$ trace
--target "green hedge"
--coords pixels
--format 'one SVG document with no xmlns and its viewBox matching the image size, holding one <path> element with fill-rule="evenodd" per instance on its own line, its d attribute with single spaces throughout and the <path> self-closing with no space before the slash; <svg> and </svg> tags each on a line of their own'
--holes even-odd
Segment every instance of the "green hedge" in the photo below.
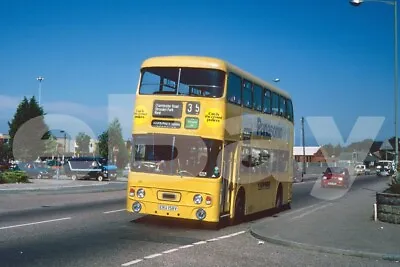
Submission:
<svg viewBox="0 0 400 267">
<path fill-rule="evenodd" d="M 30 183 L 29 178 L 25 172 L 21 171 L 5 171 L 7 172 L 0 173 L 0 184 L 11 183 Z"/>
</svg>

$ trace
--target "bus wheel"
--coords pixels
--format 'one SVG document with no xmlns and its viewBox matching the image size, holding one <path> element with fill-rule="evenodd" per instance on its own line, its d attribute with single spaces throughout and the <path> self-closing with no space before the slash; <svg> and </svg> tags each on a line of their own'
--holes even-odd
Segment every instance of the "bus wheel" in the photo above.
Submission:
<svg viewBox="0 0 400 267">
<path fill-rule="evenodd" d="M 276 208 L 279 212 L 282 208 L 283 204 L 283 192 L 282 187 L 280 184 L 277 191 L 276 200 Z"/>
<path fill-rule="evenodd" d="M 77 176 L 76 175 L 72 175 L 71 178 L 73 180 L 77 180 Z"/>
<path fill-rule="evenodd" d="M 235 223 L 239 223 L 243 222 L 245 214 L 245 196 L 244 191 L 240 191 L 236 198 L 235 207 L 235 220 L 234 218 Z"/>
</svg>

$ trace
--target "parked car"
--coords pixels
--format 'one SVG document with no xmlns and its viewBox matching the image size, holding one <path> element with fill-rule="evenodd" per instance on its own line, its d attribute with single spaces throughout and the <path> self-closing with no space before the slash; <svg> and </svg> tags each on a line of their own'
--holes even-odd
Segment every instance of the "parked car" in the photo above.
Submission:
<svg viewBox="0 0 400 267">
<path fill-rule="evenodd" d="M 47 168 L 41 164 L 40 164 L 33 162 L 27 162 L 25 163 L 18 163 L 14 165 L 12 169 L 14 170 L 23 171 L 26 173 L 29 178 L 35 178 L 39 179 L 46 178 L 51 178 L 53 177 L 55 173 L 51 169 Z"/>
<path fill-rule="evenodd" d="M 377 176 L 381 176 L 386 177 L 394 174 L 394 170 L 390 169 L 385 166 L 385 167 L 378 168 L 376 171 Z"/>
<path fill-rule="evenodd" d="M 341 187 L 348 188 L 350 185 L 350 175 L 348 169 L 343 167 L 328 167 L 323 173 L 323 175 L 321 181 L 321 186 L 322 188 L 331 187 Z"/>
<path fill-rule="evenodd" d="M 358 165 L 356 165 L 354 169 L 354 174 L 357 175 L 369 175 L 370 173 L 370 169 L 368 169 L 366 165 L 360 164 Z"/>
</svg>

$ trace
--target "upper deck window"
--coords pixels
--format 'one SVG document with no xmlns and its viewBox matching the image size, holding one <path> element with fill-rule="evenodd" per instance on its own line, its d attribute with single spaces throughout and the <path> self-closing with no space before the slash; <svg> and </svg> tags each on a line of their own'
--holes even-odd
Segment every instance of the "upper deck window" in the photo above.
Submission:
<svg viewBox="0 0 400 267">
<path fill-rule="evenodd" d="M 254 85 L 254 102 L 253 100 L 254 109 L 258 111 L 262 111 L 263 90 L 260 86 L 256 85 Z"/>
<path fill-rule="evenodd" d="M 235 103 L 233 104 L 241 105 L 242 101 L 241 100 L 242 96 L 241 89 L 242 85 L 242 81 L 240 77 L 233 73 L 229 73 L 228 80 L 227 98 L 230 103 Z"/>
<path fill-rule="evenodd" d="M 211 97 L 216 98 L 222 97 L 224 85 L 225 75 L 223 71 L 212 69 L 186 68 L 169 67 L 153 67 L 142 69 L 142 76 L 139 90 L 139 94 L 146 95 L 161 94 L 202 97 Z"/>
<path fill-rule="evenodd" d="M 279 95 L 274 92 L 272 94 L 272 114 L 275 115 L 279 115 Z"/>
<path fill-rule="evenodd" d="M 244 107 L 252 109 L 253 107 L 253 92 L 252 87 L 253 87 L 252 83 L 246 80 L 244 80 L 243 87 L 242 97 L 243 99 L 243 105 Z"/>
<path fill-rule="evenodd" d="M 263 106 L 263 112 L 266 113 L 270 114 L 271 112 L 271 91 L 267 89 L 266 88 L 264 92 L 264 96 L 263 101 L 264 99 Z"/>
<path fill-rule="evenodd" d="M 279 115 L 283 117 L 286 117 L 287 113 L 286 107 L 287 103 L 285 98 L 283 96 L 279 96 Z"/>
<path fill-rule="evenodd" d="M 292 101 L 289 99 L 288 98 L 287 105 L 287 111 L 288 119 L 293 122 L 294 118 L 293 109 Z"/>
</svg>

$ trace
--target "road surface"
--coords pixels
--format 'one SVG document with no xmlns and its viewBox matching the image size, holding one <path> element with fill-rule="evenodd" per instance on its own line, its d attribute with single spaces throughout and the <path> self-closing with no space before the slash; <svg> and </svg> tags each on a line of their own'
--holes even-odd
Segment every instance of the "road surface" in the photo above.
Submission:
<svg viewBox="0 0 400 267">
<path fill-rule="evenodd" d="M 179 224 L 168 221 L 159 222 L 147 217 L 136 216 L 125 212 L 124 194 L 122 190 L 120 198 L 90 204 L 59 208 L 55 207 L 47 209 L 2 214 L 0 218 L 0 252 L 1 266 L 72 266 L 209 266 L 296 266 L 300 265 L 317 266 L 391 266 L 399 266 L 399 264 L 386 262 L 377 262 L 359 258 L 330 255 L 276 246 L 261 242 L 250 235 L 249 228 L 254 221 L 218 230 L 208 229 L 200 229 L 195 225 L 183 223 Z M 294 192 L 292 210 L 302 209 L 307 213 L 307 207 L 321 201 L 309 195 L 315 182 L 294 184 Z M 381 179 L 373 176 L 357 178 L 349 193 Z"/>
</svg>

